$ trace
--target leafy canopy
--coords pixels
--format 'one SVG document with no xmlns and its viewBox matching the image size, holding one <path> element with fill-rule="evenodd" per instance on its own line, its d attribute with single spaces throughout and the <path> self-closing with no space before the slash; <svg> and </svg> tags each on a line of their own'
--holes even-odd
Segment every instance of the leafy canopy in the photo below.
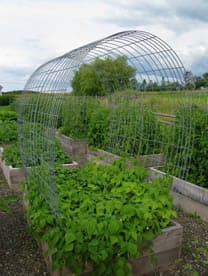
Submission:
<svg viewBox="0 0 208 276">
<path fill-rule="evenodd" d="M 136 72 L 135 68 L 131 67 L 127 62 L 127 58 L 124 56 L 120 56 L 114 59 L 111 58 L 103 59 L 97 58 L 93 63 L 89 64 L 83 64 L 75 74 L 72 83 L 73 92 L 77 95 L 82 95 L 93 96 L 97 95 L 102 96 L 108 94 L 112 94 L 116 90 L 122 90 L 128 87 L 131 87 L 132 79 L 134 79 Z"/>
</svg>

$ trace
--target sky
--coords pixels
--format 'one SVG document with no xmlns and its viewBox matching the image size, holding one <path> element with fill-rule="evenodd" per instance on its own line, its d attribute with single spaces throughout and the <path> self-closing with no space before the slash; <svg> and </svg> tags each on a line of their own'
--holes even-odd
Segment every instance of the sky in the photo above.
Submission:
<svg viewBox="0 0 208 276">
<path fill-rule="evenodd" d="M 208 70 L 208 0 L 115 0 L 24 0 L 0 0 L 0 83 L 3 87 L 3 91 L 23 89 L 27 80 L 37 67 L 49 60 L 72 50 L 78 47 L 121 31 L 130 30 L 140 30 L 149 32 L 159 37 L 167 42 L 176 52 L 179 56 L 186 69 L 192 71 L 194 75 L 201 75 Z"/>
</svg>

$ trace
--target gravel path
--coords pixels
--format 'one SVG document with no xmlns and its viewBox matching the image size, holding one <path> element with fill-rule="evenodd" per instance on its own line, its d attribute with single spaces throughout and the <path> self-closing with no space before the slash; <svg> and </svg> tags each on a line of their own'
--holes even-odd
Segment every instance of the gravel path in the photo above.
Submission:
<svg viewBox="0 0 208 276">
<path fill-rule="evenodd" d="M 46 266 L 40 253 L 39 248 L 27 229 L 27 224 L 24 218 L 21 201 L 21 197 L 19 193 L 18 200 L 10 205 L 12 209 L 13 213 L 11 215 L 6 213 L 0 212 L 0 276 L 37 276 L 48 275 L 46 268 Z M 0 170 L 0 197 L 3 197 L 7 195 L 12 194 L 5 181 L 2 175 L 2 173 Z"/>
<path fill-rule="evenodd" d="M 182 253 L 181 258 L 177 260 L 178 268 L 173 271 L 168 273 L 164 273 L 164 276 L 208 276 L 208 223 L 204 222 L 195 215 L 189 215 L 184 213 L 180 210 L 176 210 L 178 215 L 177 220 L 183 227 L 183 236 Z"/>
<path fill-rule="evenodd" d="M 21 195 L 18 193 L 18 200 L 10 205 L 13 211 L 11 215 L 1 212 L 0 213 L 0 276 L 41 276 L 43 275 L 48 276 L 45 263 L 44 262 L 38 247 L 36 243 L 30 234 L 27 228 L 27 224 L 24 218 L 21 201 Z M 175 276 L 208 276 L 208 223 L 203 222 L 195 215 L 190 215 L 184 214 L 181 210 L 177 210 L 178 216 L 177 221 L 183 225 L 184 238 L 183 241 L 182 254 L 181 258 L 177 261 L 178 267 L 173 271 L 166 272 L 162 274 L 155 273 L 154 275 Z M 0 196 L 4 196 L 10 194 L 12 194 L 5 181 L 0 170 Z"/>
</svg>

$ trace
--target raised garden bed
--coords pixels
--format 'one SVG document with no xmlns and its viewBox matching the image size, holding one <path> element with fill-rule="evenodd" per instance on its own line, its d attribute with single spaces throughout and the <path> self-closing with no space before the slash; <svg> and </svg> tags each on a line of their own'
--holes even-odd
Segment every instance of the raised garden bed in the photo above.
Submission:
<svg viewBox="0 0 208 276">
<path fill-rule="evenodd" d="M 56 137 L 61 144 L 63 148 L 65 151 L 66 152 L 73 156 L 74 160 L 81 164 L 87 161 L 86 157 L 87 159 L 88 149 L 88 143 L 84 140 L 76 139 L 72 139 L 68 137 L 57 132 L 56 135 Z"/>
<path fill-rule="evenodd" d="M 171 193 L 173 196 L 173 204 L 175 207 L 179 207 L 183 210 L 188 213 L 195 213 L 199 215 L 204 221 L 208 221 L 208 189 L 199 186 L 189 182 L 173 176 L 173 183 L 171 189 Z M 138 159 L 140 163 L 144 166 L 149 168 L 150 174 L 150 180 L 154 179 L 158 177 L 162 177 L 166 175 L 165 173 L 156 168 L 161 166 L 164 162 L 164 158 L 162 154 L 153 154 L 151 155 L 139 156 Z M 119 158 L 119 156 L 102 150 L 95 151 L 91 151 L 88 155 L 88 159 L 96 162 L 102 164 L 107 164 Z"/>
<path fill-rule="evenodd" d="M 17 192 L 21 191 L 20 182 L 25 179 L 25 172 L 23 168 L 14 168 L 14 167 L 10 165 L 6 165 L 5 161 L 3 160 L 2 159 L 3 147 L 0 147 L 0 166 L 3 172 L 3 174 L 8 184 L 11 189 Z M 62 166 L 66 168 L 69 167 L 77 167 L 78 165 L 78 163 L 74 161 L 72 163 L 68 164 L 62 164 Z M 28 170 L 31 168 L 27 168 Z"/>
<path fill-rule="evenodd" d="M 119 156 L 103 150 L 99 149 L 94 151 L 90 150 L 89 150 L 87 141 L 78 139 L 73 139 L 57 132 L 56 137 L 62 145 L 65 151 L 73 156 L 74 156 L 75 160 L 79 162 L 79 163 L 83 163 L 87 161 L 88 160 L 92 160 L 96 157 L 96 162 L 99 162 L 99 157 L 103 162 L 101 163 L 108 163 L 113 161 L 114 160 L 119 158 Z M 140 165 L 146 167 L 160 167 L 164 165 L 165 160 L 163 154 L 151 154 L 149 155 L 144 155 L 140 156 L 137 158 L 139 162 Z"/>
<path fill-rule="evenodd" d="M 156 238 L 153 242 L 153 254 L 144 254 L 143 252 L 142 257 L 135 259 L 128 260 L 132 266 L 132 271 L 133 275 L 146 275 L 155 272 L 161 272 L 166 271 L 176 266 L 176 261 L 180 256 L 181 252 L 182 236 L 183 232 L 181 226 L 175 222 L 174 222 L 172 226 L 168 227 L 163 230 L 161 235 Z M 81 155 L 84 156 L 85 154 L 85 162 L 87 158 L 91 160 L 96 159 L 98 163 L 105 164 L 110 163 L 114 160 L 119 158 L 119 157 L 110 153 L 100 150 L 93 152 L 89 152 L 86 145 L 82 148 L 81 146 Z M 64 276 L 73 275 L 69 269 L 57 270 L 54 273 L 51 269 L 51 263 L 52 263 L 50 255 L 46 259 L 47 265 L 48 263 L 48 268 L 52 276 Z M 154 160 L 158 160 L 158 156 L 160 161 L 163 160 L 161 155 L 152 155 L 150 156 L 144 156 L 141 160 L 146 163 L 146 165 L 150 166 L 154 164 Z M 71 139 L 70 140 L 66 139 L 67 143 L 65 143 L 70 150 L 70 154 L 74 154 L 79 147 L 80 143 L 73 143 Z M 45 242 L 39 244 L 44 253 L 47 251 L 48 247 Z M 157 261 L 154 265 L 150 260 L 150 256 L 155 256 Z M 91 272 L 88 270 L 84 272 L 83 271 L 82 275 L 87 275 Z M 62 147 L 64 144 L 62 142 Z"/>
<path fill-rule="evenodd" d="M 156 272 L 164 272 L 176 268 L 177 265 L 175 261 L 181 256 L 181 251 L 183 235 L 183 227 L 178 223 L 172 220 L 172 225 L 162 230 L 162 234 L 157 237 L 153 242 L 153 254 L 146 254 L 136 259 L 132 259 L 128 261 L 132 266 L 132 276 L 138 276 L 147 275 Z M 67 268 L 60 270 L 52 271 L 52 261 L 50 256 L 46 256 L 45 254 L 49 248 L 45 242 L 39 242 L 39 246 L 43 254 L 49 272 L 51 276 L 73 276 L 74 274 Z M 80 275 L 90 275 L 92 268 L 88 267 L 90 268 L 85 271 Z M 151 256 L 153 256 L 157 259 L 156 263 L 151 262 Z"/>
</svg>

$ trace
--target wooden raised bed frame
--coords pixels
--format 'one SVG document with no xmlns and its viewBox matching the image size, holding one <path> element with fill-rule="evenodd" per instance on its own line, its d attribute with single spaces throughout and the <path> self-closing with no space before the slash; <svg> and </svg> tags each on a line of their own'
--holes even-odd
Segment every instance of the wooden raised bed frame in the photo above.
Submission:
<svg viewBox="0 0 208 276">
<path fill-rule="evenodd" d="M 153 250 L 154 254 L 150 255 L 151 254 L 145 254 L 137 259 L 133 259 L 129 260 L 129 261 L 132 266 L 132 276 L 139 276 L 151 274 L 155 272 L 164 272 L 177 266 L 176 261 L 180 257 L 181 253 L 182 241 L 183 233 L 183 229 L 181 225 L 174 221 L 172 221 L 172 226 L 167 227 L 163 230 L 161 235 L 158 236 L 153 242 Z M 47 266 L 49 272 L 51 276 L 73 276 L 74 274 L 67 268 L 60 270 L 52 271 L 51 267 L 52 261 L 50 256 L 45 257 L 45 252 L 47 251 L 48 247 L 46 243 L 42 242 L 39 245 L 41 249 L 45 259 Z M 150 256 L 156 256 L 157 262 L 158 263 L 154 264 L 150 261 Z M 89 270 L 82 273 L 81 275 L 91 275 Z"/>
<path fill-rule="evenodd" d="M 25 179 L 25 173 L 23 168 L 15 168 L 9 165 L 6 165 L 4 160 L 2 160 L 2 155 L 3 149 L 1 146 L 0 151 L 0 166 L 1 168 L 5 178 L 9 186 L 12 190 L 16 192 L 20 192 L 21 191 L 20 182 Z M 78 163 L 74 161 L 72 162 L 74 163 L 66 164 L 62 164 L 63 167 L 77 167 L 78 165 Z M 29 167 L 28 169 L 30 169 Z"/>
<path fill-rule="evenodd" d="M 156 264 L 151 263 L 150 258 L 152 254 L 144 254 L 136 259 L 128 261 L 132 264 L 132 271 L 134 276 L 147 275 L 151 273 L 158 272 L 163 272 L 175 267 L 176 265 L 176 260 L 180 257 L 181 253 L 183 230 L 181 225 L 174 221 L 170 227 L 165 228 L 159 236 L 153 241 L 153 252 L 152 256 L 156 256 L 157 262 Z M 96 162 L 100 162 L 106 164 L 120 157 L 101 150 L 99 150 L 96 152 L 90 152 L 85 141 L 80 140 L 74 141 L 66 136 L 60 135 L 56 135 L 59 136 L 59 140 L 66 151 L 73 155 L 76 155 L 77 161 L 86 162 L 86 161 L 96 159 Z M 71 276 L 73 275 L 67 267 L 63 270 L 51 271 L 51 265 L 52 261 L 50 256 L 45 257 L 45 252 L 47 251 L 48 247 L 46 243 L 42 242 L 39 245 L 43 253 L 49 271 L 51 276 Z M 153 161 L 157 159 L 157 155 L 153 155 L 149 156 L 146 156 L 141 159 L 141 161 L 151 166 Z M 84 275 L 89 275 L 91 271 L 86 271 L 81 274 Z M 162 157 L 160 154 L 159 159 L 159 163 L 164 162 Z M 99 161 L 99 156 L 104 156 L 104 161 L 102 157 Z"/>
<path fill-rule="evenodd" d="M 188 213 L 195 213 L 200 216 L 202 220 L 208 222 L 208 189 L 199 186 L 183 180 L 176 177 L 173 177 L 173 184 L 171 189 L 171 193 L 173 196 L 173 202 L 174 206 L 179 207 L 183 210 Z M 150 179 L 152 179 L 165 176 L 165 173 L 159 170 L 154 168 L 149 168 L 150 174 Z"/>
</svg>

